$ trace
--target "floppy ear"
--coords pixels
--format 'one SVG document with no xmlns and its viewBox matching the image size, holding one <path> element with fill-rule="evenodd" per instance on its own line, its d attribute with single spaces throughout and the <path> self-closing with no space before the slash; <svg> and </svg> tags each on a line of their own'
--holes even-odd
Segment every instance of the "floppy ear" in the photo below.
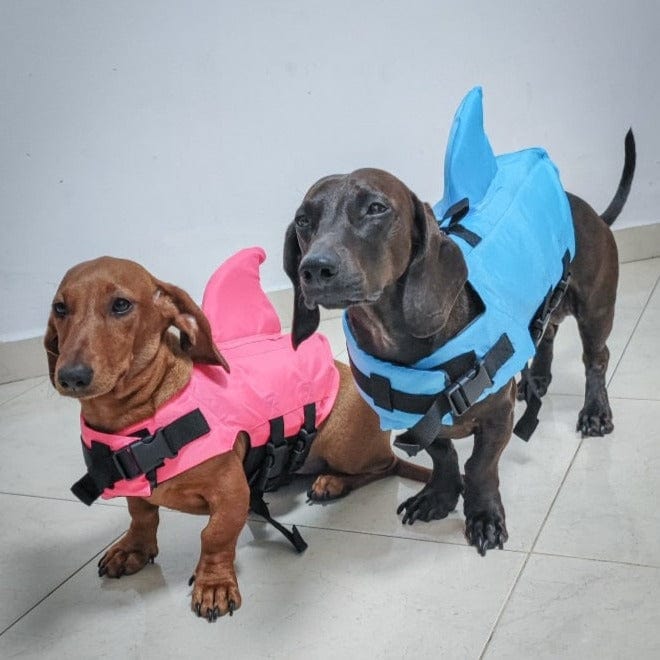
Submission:
<svg viewBox="0 0 660 660">
<path fill-rule="evenodd" d="M 416 236 L 414 243 L 412 258 L 406 272 L 403 295 L 403 310 L 404 318 L 413 336 L 420 338 L 430 337 L 438 332 L 444 326 L 467 279 L 467 269 L 462 253 L 456 244 L 439 230 L 432 209 L 411 193 L 414 210 L 414 229 Z"/>
<path fill-rule="evenodd" d="M 59 349 L 58 336 L 52 317 L 49 317 L 47 328 L 44 338 L 44 347 L 46 352 L 51 383 L 55 386 L 55 371 L 57 360 L 59 356 Z"/>
<path fill-rule="evenodd" d="M 157 290 L 155 303 L 165 318 L 180 331 L 180 346 L 192 359 L 196 363 L 208 364 L 222 366 L 228 373 L 230 370 L 229 365 L 217 348 L 213 340 L 211 328 L 208 320 L 201 309 L 184 290 L 170 284 L 155 279 Z"/>
<path fill-rule="evenodd" d="M 315 332 L 320 322 L 320 312 L 317 306 L 310 310 L 304 302 L 301 290 L 298 270 L 301 259 L 301 252 L 295 230 L 295 225 L 291 222 L 286 231 L 283 260 L 284 270 L 292 282 L 294 289 L 294 305 L 291 337 L 294 349 Z"/>
</svg>

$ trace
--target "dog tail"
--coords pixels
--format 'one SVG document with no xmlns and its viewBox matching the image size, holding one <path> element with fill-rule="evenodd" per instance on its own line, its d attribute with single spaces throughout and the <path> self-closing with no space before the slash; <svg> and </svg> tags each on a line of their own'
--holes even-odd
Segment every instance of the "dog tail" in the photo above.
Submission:
<svg viewBox="0 0 660 660">
<path fill-rule="evenodd" d="M 393 465 L 392 474 L 405 478 L 420 482 L 427 483 L 430 479 L 432 473 L 431 469 L 412 463 L 397 457 L 395 457 L 396 463 Z"/>
<path fill-rule="evenodd" d="M 636 164 L 636 150 L 634 137 L 632 129 L 629 129 L 625 138 L 625 155 L 624 166 L 620 182 L 614 197 L 607 208 L 600 216 L 608 226 L 613 224 L 623 208 L 630 191 Z"/>
</svg>

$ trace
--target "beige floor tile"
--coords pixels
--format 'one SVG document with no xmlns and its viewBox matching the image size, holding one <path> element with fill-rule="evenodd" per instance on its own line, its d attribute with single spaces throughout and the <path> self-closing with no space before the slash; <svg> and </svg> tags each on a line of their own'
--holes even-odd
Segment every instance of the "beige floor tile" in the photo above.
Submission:
<svg viewBox="0 0 660 660">
<path fill-rule="evenodd" d="M 190 612 L 188 578 L 197 561 L 200 518 L 173 514 L 161 526 L 159 560 L 139 574 L 117 580 L 99 580 L 89 564 L 0 638 L 0 657 L 49 658 L 137 658 L 204 657 L 316 659 L 349 657 L 410 658 L 444 657 L 477 658 L 486 642 L 503 601 L 522 565 L 523 555 L 501 552 L 488 563 L 464 548 L 376 536 L 308 529 L 309 550 L 298 556 L 264 525 L 253 523 L 240 537 L 237 565 L 244 606 L 232 617 L 224 617 L 211 626 Z"/>
<path fill-rule="evenodd" d="M 649 660 L 660 657 L 660 638 L 657 633 L 660 616 L 660 569 L 544 556 L 533 556 L 526 566 L 500 621 L 484 656 L 486 660 L 521 658 L 579 660 L 590 658 L 618 660 L 622 658 Z"/>
<path fill-rule="evenodd" d="M 0 580 L 2 597 L 0 601 L 0 632 L 7 627 L 72 575 L 127 528 L 128 514 L 113 507 L 95 505 L 89 508 L 70 502 L 0 494 L 0 527 L 2 531 L 2 542 L 0 546 Z"/>
<path fill-rule="evenodd" d="M 656 504 L 660 499 L 660 430 L 656 422 L 660 414 L 660 402 L 614 399 L 615 431 L 604 438 L 585 438 L 541 534 L 535 549 L 541 552 L 577 557 L 646 564 L 660 567 L 660 512 Z"/>
</svg>

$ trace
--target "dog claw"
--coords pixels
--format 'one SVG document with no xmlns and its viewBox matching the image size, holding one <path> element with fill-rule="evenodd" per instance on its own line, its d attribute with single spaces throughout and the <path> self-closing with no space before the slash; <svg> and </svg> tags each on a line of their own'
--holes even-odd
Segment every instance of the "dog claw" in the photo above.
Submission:
<svg viewBox="0 0 660 660">
<path fill-rule="evenodd" d="M 503 517 L 497 513 L 488 513 L 484 512 L 475 516 L 468 516 L 466 520 L 465 536 L 469 544 L 475 546 L 478 552 L 481 556 L 485 556 L 488 550 L 497 548 L 502 549 L 508 537 Z"/>
<path fill-rule="evenodd" d="M 229 600 L 228 605 L 228 610 L 229 616 L 233 616 L 233 614 L 236 608 L 236 605 L 234 601 L 233 600 Z"/>
<path fill-rule="evenodd" d="M 189 578 L 188 585 L 188 586 L 192 586 L 195 580 L 195 576 L 194 574 Z"/>
<path fill-rule="evenodd" d="M 402 524 L 407 524 L 412 525 L 415 521 L 420 520 L 424 522 L 428 522 L 435 519 L 442 519 L 448 516 L 449 513 L 455 510 L 460 492 L 460 489 L 454 492 L 438 491 L 427 485 L 416 495 L 406 500 L 397 507 L 397 514 L 405 512 L 402 518 Z"/>
<path fill-rule="evenodd" d="M 195 609 L 196 615 L 199 617 L 201 617 L 201 603 L 196 603 L 194 607 Z"/>
</svg>

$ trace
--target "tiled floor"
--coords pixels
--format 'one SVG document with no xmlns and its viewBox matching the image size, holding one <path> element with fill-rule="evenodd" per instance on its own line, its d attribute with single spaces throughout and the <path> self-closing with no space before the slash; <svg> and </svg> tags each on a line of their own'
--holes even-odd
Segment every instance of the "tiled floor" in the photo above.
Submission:
<svg viewBox="0 0 660 660">
<path fill-rule="evenodd" d="M 188 579 L 196 562 L 203 519 L 170 512 L 162 514 L 159 559 L 139 574 L 116 581 L 96 577 L 96 562 L 103 549 L 122 533 L 129 517 L 121 500 L 87 507 L 74 500 L 67 488 L 84 471 L 79 453 L 76 404 L 58 397 L 44 377 L 0 386 L 0 658 L 29 658 L 331 658 L 660 658 L 660 352 L 660 259 L 623 265 L 615 326 L 611 340 L 610 393 L 616 428 L 609 437 L 581 439 L 573 430 L 584 386 L 575 322 L 568 320 L 558 335 L 553 382 L 541 413 L 541 422 L 529 446 L 514 437 L 504 454 L 499 469 L 510 537 L 504 551 L 492 551 L 483 559 L 464 542 L 460 511 L 442 521 L 403 527 L 395 513 L 396 504 L 417 490 L 419 485 L 394 478 L 365 488 L 334 504 L 306 505 L 304 479 L 270 497 L 274 515 L 298 526 L 311 547 L 303 556 L 295 555 L 283 538 L 261 522 L 251 520 L 240 538 L 237 564 L 244 605 L 236 614 L 209 625 L 190 613 Z M 344 356 L 340 323 L 335 319 L 322 322 L 338 357 Z M 457 441 L 462 461 L 470 454 L 471 441 Z"/>
</svg>

